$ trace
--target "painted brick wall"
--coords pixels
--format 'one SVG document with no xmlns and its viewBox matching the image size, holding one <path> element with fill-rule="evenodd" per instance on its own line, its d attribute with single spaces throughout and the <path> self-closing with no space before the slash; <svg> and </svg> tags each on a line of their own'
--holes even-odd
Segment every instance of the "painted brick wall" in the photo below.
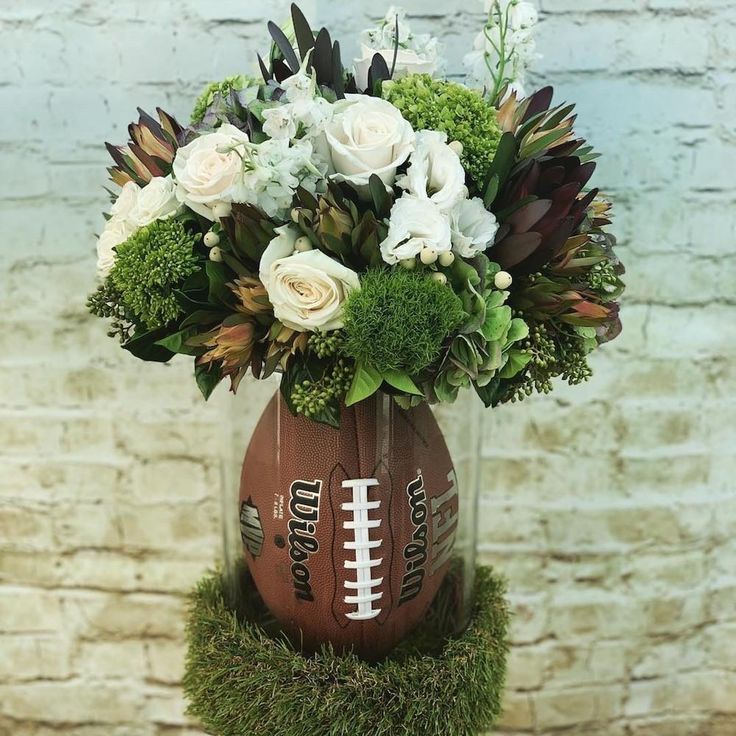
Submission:
<svg viewBox="0 0 736 736">
<path fill-rule="evenodd" d="M 736 8 L 731 0 L 543 0 L 538 79 L 555 83 L 561 96 L 579 101 L 580 127 L 604 154 L 597 181 L 617 198 L 617 223 L 629 272 L 624 337 L 595 358 L 596 377 L 587 386 L 494 411 L 487 419 L 481 553 L 509 576 L 515 613 L 510 675 L 502 733 L 602 736 L 733 736 L 736 732 L 736 470 L 736 308 L 733 285 L 736 280 Z M 104 202 L 104 140 L 122 141 L 136 106 L 162 106 L 185 118 L 195 93 L 205 81 L 248 68 L 253 51 L 264 41 L 263 17 L 282 17 L 286 2 L 250 3 L 243 0 L 96 0 L 3 0 L 0 4 L 0 682 L 0 733 L 15 736 L 182 736 L 199 733 L 185 718 L 181 694 L 183 595 L 220 550 L 220 489 L 246 432 L 268 397 L 268 389 L 248 386 L 234 403 L 221 391 L 206 407 L 198 398 L 185 362 L 166 367 L 139 365 L 104 338 L 104 327 L 84 314 L 93 271 L 93 237 Z M 418 26 L 445 35 L 453 74 L 481 19 L 456 0 L 406 0 Z M 349 38 L 366 23 L 369 2 L 329 3 L 313 0 L 303 6 Z"/>
</svg>

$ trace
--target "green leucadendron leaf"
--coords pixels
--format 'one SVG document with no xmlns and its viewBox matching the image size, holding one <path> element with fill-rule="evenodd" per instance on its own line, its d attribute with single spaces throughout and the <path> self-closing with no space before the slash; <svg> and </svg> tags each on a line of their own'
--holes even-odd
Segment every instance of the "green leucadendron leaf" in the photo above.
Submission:
<svg viewBox="0 0 736 736">
<path fill-rule="evenodd" d="M 345 402 L 346 406 L 350 406 L 359 402 L 373 395 L 380 387 L 383 381 L 381 373 L 374 368 L 359 362 L 356 366 L 354 377 L 346 396 Z"/>
</svg>

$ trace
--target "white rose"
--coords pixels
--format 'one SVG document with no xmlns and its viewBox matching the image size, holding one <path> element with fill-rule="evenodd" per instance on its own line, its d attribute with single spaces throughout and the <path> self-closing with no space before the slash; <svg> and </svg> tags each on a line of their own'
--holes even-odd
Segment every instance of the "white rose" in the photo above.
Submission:
<svg viewBox="0 0 736 736">
<path fill-rule="evenodd" d="M 126 220 L 119 216 L 113 217 L 107 221 L 105 228 L 97 241 L 97 267 L 98 275 L 102 278 L 106 278 L 109 274 L 115 262 L 116 256 L 116 247 L 123 243 L 135 232 L 135 228 Z"/>
<path fill-rule="evenodd" d="M 404 119 L 398 109 L 385 100 L 361 95 L 348 95 L 348 99 L 337 102 L 334 106 L 334 116 L 325 129 L 326 140 L 331 154 L 332 177 L 338 181 L 347 181 L 364 194 L 371 176 L 376 173 L 387 186 L 392 186 L 395 180 L 397 168 L 406 161 L 413 150 L 415 136 L 410 124 Z"/>
<path fill-rule="evenodd" d="M 264 121 L 263 128 L 263 132 L 272 139 L 281 140 L 289 140 L 297 136 L 298 125 L 293 113 L 292 105 L 285 104 L 270 108 L 265 109 L 263 112 Z"/>
<path fill-rule="evenodd" d="M 288 328 L 298 331 L 334 330 L 343 327 L 342 309 L 344 301 L 351 290 L 360 288 L 359 278 L 356 273 L 319 250 L 293 253 L 292 236 L 296 240 L 297 232 L 287 225 L 268 246 L 261 259 L 260 276 L 274 309 L 274 316 Z"/>
<path fill-rule="evenodd" d="M 397 80 L 412 74 L 428 74 L 432 75 L 437 71 L 438 61 L 436 54 L 422 54 L 415 50 L 398 48 L 394 70 L 393 79 Z M 394 47 L 377 49 L 372 48 L 365 44 L 361 44 L 361 56 L 354 61 L 355 78 L 358 89 L 365 90 L 368 85 L 368 77 L 373 58 L 377 53 L 384 58 L 390 70 L 394 62 Z"/>
<path fill-rule="evenodd" d="M 393 265 L 402 260 L 416 257 L 425 248 L 430 248 L 438 253 L 451 250 L 451 233 L 449 221 L 436 204 L 429 199 L 422 199 L 405 195 L 396 201 L 390 213 L 389 229 L 387 237 L 380 245 L 382 257 L 385 262 Z"/>
<path fill-rule="evenodd" d="M 419 198 L 429 197 L 444 212 L 448 212 L 462 199 L 466 197 L 465 180 L 465 172 L 458 154 L 447 145 L 447 137 L 445 133 L 433 131 L 419 131 L 416 135 L 416 147 L 410 158 L 410 165 L 406 175 L 400 177 L 397 183 L 411 194 Z"/>
<path fill-rule="evenodd" d="M 176 186 L 171 177 L 155 177 L 139 191 L 136 203 L 128 215 L 128 219 L 135 227 L 143 227 L 157 220 L 168 219 L 176 214 L 180 206 L 176 193 Z"/>
<path fill-rule="evenodd" d="M 126 220 L 129 219 L 130 213 L 136 205 L 141 188 L 134 182 L 128 180 L 122 188 L 120 194 L 111 208 L 111 214 L 114 218 L 118 218 Z"/>
<path fill-rule="evenodd" d="M 493 242 L 498 229 L 498 225 L 495 216 L 485 208 L 482 200 L 478 198 L 461 201 L 451 213 L 452 243 L 454 251 L 462 257 L 471 258 L 488 248 Z"/>
<path fill-rule="evenodd" d="M 232 202 L 232 187 L 242 175 L 242 159 L 236 150 L 229 150 L 234 146 L 249 142 L 248 135 L 230 124 L 224 124 L 215 132 L 203 135 L 177 151 L 173 164 L 173 172 L 178 186 L 176 192 L 178 200 L 208 219 L 213 220 L 212 207 L 219 203 Z"/>
</svg>

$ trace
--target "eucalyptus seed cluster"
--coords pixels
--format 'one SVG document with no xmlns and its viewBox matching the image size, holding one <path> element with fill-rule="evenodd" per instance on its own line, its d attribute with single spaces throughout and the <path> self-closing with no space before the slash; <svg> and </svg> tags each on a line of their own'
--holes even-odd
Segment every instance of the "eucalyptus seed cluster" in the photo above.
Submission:
<svg viewBox="0 0 736 736">
<path fill-rule="evenodd" d="M 120 293 L 109 280 L 105 280 L 88 298 L 86 306 L 90 313 L 98 317 L 111 320 L 109 329 L 107 333 L 108 337 L 117 337 L 121 343 L 125 343 L 131 336 L 134 329 L 130 314 L 122 303 Z"/>
<path fill-rule="evenodd" d="M 324 359 L 333 357 L 339 353 L 343 345 L 343 336 L 341 332 L 337 331 L 329 332 L 316 332 L 310 335 L 308 342 L 308 347 L 319 359 Z"/>
<path fill-rule="evenodd" d="M 536 392 L 546 394 L 552 391 L 552 378 L 560 377 L 571 385 L 577 385 L 589 379 L 593 373 L 587 361 L 587 354 L 584 343 L 576 334 L 559 331 L 552 332 L 544 323 L 537 323 L 530 328 L 529 336 L 522 344 L 522 353 L 532 356 L 519 381 L 509 388 L 508 401 L 520 401 Z"/>
<path fill-rule="evenodd" d="M 353 373 L 353 366 L 343 358 L 338 358 L 328 371 L 317 382 L 307 379 L 295 385 L 291 394 L 291 401 L 296 412 L 310 418 L 320 415 L 330 403 L 339 402 L 347 392 L 352 381 Z"/>
<path fill-rule="evenodd" d="M 587 282 L 591 288 L 599 292 L 604 293 L 608 290 L 610 286 L 615 285 L 618 279 L 616 272 L 615 267 L 611 261 L 607 260 L 593 266 L 586 276 Z"/>
</svg>

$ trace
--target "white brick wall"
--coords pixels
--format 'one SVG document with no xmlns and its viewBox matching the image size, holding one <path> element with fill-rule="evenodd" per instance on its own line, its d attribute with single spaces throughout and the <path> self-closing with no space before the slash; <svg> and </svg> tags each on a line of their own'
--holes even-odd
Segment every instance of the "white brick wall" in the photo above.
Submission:
<svg viewBox="0 0 736 736">
<path fill-rule="evenodd" d="M 542 0 L 538 78 L 555 84 L 561 98 L 579 101 L 581 129 L 604 154 L 597 180 L 617 197 L 617 223 L 629 272 L 624 337 L 595 358 L 596 378 L 586 386 L 491 413 L 484 453 L 482 556 L 508 574 L 515 613 L 509 685 L 501 733 L 602 736 L 733 736 L 736 732 L 736 373 L 732 359 L 736 351 L 736 193 L 736 8 L 732 0 Z M 196 0 L 3 0 L 0 11 L 0 535 L 0 733 L 15 736 L 181 736 L 198 733 L 183 715 L 181 692 L 183 595 L 220 550 L 220 473 L 267 397 L 267 390 L 248 387 L 235 403 L 222 391 L 206 406 L 199 400 L 186 361 L 169 367 L 139 365 L 104 337 L 104 326 L 85 315 L 84 302 L 93 280 L 93 234 L 101 225 L 106 140 L 121 141 L 137 107 L 163 106 L 183 118 L 202 83 L 245 69 L 264 38 L 263 16 L 280 18 L 288 3 Z M 458 0 L 405 0 L 421 31 L 432 28 L 444 35 L 454 75 L 481 19 Z M 313 0 L 303 7 L 339 32 L 348 47 L 374 6 L 357 0 L 334 4 Z"/>
</svg>

